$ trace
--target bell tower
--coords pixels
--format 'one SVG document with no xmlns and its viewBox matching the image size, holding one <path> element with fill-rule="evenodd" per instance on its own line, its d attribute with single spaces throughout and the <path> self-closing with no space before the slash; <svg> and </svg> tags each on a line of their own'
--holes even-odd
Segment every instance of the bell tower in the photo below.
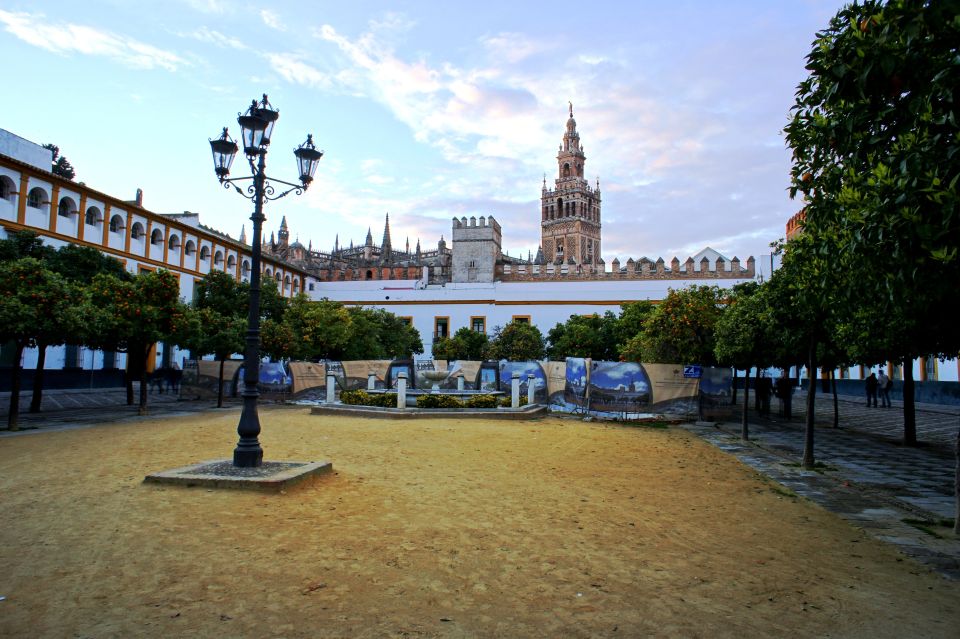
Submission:
<svg viewBox="0 0 960 639">
<path fill-rule="evenodd" d="M 569 117 L 557 157 L 558 165 L 558 176 L 553 189 L 548 189 L 545 176 L 542 188 L 541 203 L 541 245 L 545 263 L 562 263 L 598 266 L 600 261 L 601 243 L 601 197 L 598 180 L 596 188 L 592 188 L 584 177 L 584 171 L 586 156 L 577 131 L 571 102 L 569 109 Z"/>
</svg>

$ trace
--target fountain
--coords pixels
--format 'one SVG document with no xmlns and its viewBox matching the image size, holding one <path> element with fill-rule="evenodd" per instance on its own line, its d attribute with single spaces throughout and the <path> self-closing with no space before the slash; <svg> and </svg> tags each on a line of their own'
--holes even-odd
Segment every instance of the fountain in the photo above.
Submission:
<svg viewBox="0 0 960 639">
<path fill-rule="evenodd" d="M 431 394 L 440 394 L 440 389 L 439 385 L 449 377 L 450 371 L 445 370 L 443 371 L 430 370 L 426 371 L 421 371 L 420 374 L 426 379 L 432 383 Z"/>
</svg>

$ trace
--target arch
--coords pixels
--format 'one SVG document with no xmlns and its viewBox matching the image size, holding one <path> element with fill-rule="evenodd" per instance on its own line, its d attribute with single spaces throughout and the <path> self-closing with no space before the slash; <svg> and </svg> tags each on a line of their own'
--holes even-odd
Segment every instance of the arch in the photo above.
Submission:
<svg viewBox="0 0 960 639">
<path fill-rule="evenodd" d="M 205 245 L 200 248 L 200 257 L 201 261 L 205 261 L 210 259 L 210 247 Z"/>
<path fill-rule="evenodd" d="M 0 199 L 6 200 L 12 202 L 17 193 L 16 186 L 12 179 L 5 175 L 0 175 Z"/>
<path fill-rule="evenodd" d="M 368 280 L 374 279 L 373 278 L 373 271 L 371 270 L 367 270 L 365 275 L 365 279 Z"/>
<path fill-rule="evenodd" d="M 291 278 L 289 274 L 285 276 L 283 281 L 285 290 L 290 288 L 291 282 Z"/>
<path fill-rule="evenodd" d="M 85 224 L 96 227 L 99 227 L 103 220 L 103 215 L 97 206 L 89 206 L 85 214 Z"/>
<path fill-rule="evenodd" d="M 58 205 L 58 215 L 62 217 L 69 217 L 77 213 L 78 209 L 77 204 L 70 196 L 64 196 L 60 201 Z"/>
<path fill-rule="evenodd" d="M 272 278 L 273 274 L 272 268 L 268 267 L 264 270 L 264 274 L 265 278 Z"/>
<path fill-rule="evenodd" d="M 139 222 L 135 222 L 131 228 L 131 238 L 134 240 L 139 240 L 145 235 L 145 231 L 143 225 Z"/>
<path fill-rule="evenodd" d="M 293 290 L 296 291 L 300 290 L 300 281 L 298 277 L 293 279 Z"/>
<path fill-rule="evenodd" d="M 179 251 L 181 245 L 180 236 L 176 234 L 170 236 L 168 243 L 168 249 L 171 251 Z"/>
<path fill-rule="evenodd" d="M 188 240 L 185 245 L 184 251 L 186 256 L 190 256 L 194 254 L 196 250 L 196 243 L 192 240 Z"/>
<path fill-rule="evenodd" d="M 151 239 L 150 237 L 151 244 L 156 245 L 163 245 L 163 232 L 159 229 L 154 229 L 151 234 Z"/>
<path fill-rule="evenodd" d="M 27 201 L 27 206 L 33 208 L 39 208 L 43 205 L 49 202 L 47 198 L 47 194 L 45 190 L 39 187 L 35 187 L 29 190 Z"/>
<path fill-rule="evenodd" d="M 564 206 L 563 197 L 557 199 L 556 206 L 556 210 L 557 212 L 556 217 L 559 218 L 563 216 L 564 210 Z"/>
<path fill-rule="evenodd" d="M 251 269 L 249 260 L 245 259 L 241 263 L 241 273 L 243 276 L 248 277 L 250 273 Z"/>
<path fill-rule="evenodd" d="M 233 270 L 236 266 L 236 256 L 232 254 L 230 254 L 227 259 L 227 267 Z"/>
<path fill-rule="evenodd" d="M 124 224 L 123 219 L 120 215 L 116 214 L 111 217 L 110 224 L 110 231 L 116 233 L 122 232 L 124 229 Z"/>
<path fill-rule="evenodd" d="M 568 163 L 564 163 L 563 166 L 562 176 L 565 177 L 569 177 L 570 175 L 570 164 Z"/>
<path fill-rule="evenodd" d="M 276 271 L 278 272 L 275 272 L 274 277 L 275 281 L 278 283 L 282 282 L 282 275 L 280 271 Z"/>
<path fill-rule="evenodd" d="M 222 265 L 224 260 L 224 256 L 223 251 L 217 250 L 214 256 L 213 262 L 215 266 Z"/>
</svg>

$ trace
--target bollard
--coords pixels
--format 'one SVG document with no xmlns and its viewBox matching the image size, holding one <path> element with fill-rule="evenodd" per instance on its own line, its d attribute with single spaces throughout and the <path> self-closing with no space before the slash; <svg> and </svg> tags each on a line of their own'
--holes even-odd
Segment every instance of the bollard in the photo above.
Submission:
<svg viewBox="0 0 960 639">
<path fill-rule="evenodd" d="M 457 390 L 459 391 L 463 391 L 465 386 L 465 381 L 463 375 L 459 375 L 457 379 Z"/>
<path fill-rule="evenodd" d="M 401 371 L 397 377 L 397 409 L 405 409 L 406 405 L 406 393 L 407 375 L 405 371 Z"/>
<path fill-rule="evenodd" d="M 328 372 L 326 379 L 326 403 L 335 403 L 336 395 L 335 396 L 336 379 L 334 374 Z"/>
<path fill-rule="evenodd" d="M 511 398 L 511 408 L 515 409 L 519 409 L 519 400 L 520 378 L 519 373 L 515 371 L 512 375 Z"/>
<path fill-rule="evenodd" d="M 374 390 L 376 387 L 376 376 L 375 372 L 371 371 L 368 374 L 368 384 L 367 386 L 368 390 Z"/>
<path fill-rule="evenodd" d="M 535 375 L 529 373 L 527 376 L 528 385 L 527 392 L 527 405 L 534 405 L 535 393 Z"/>
</svg>

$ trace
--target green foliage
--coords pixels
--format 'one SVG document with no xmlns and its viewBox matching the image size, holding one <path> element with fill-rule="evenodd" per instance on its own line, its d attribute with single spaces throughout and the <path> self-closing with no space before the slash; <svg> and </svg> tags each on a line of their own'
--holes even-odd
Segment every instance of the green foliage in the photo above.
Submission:
<svg viewBox="0 0 960 639">
<path fill-rule="evenodd" d="M 728 307 L 716 323 L 714 351 L 717 363 L 739 369 L 748 369 L 754 366 L 768 366 L 774 362 L 776 343 L 772 312 L 764 289 L 750 281 L 750 286 L 736 285 Z"/>
<path fill-rule="evenodd" d="M 43 262 L 32 257 L 26 257 L 6 264 L 0 271 L 0 340 L 17 342 L 23 345 L 31 346 L 38 342 L 45 344 L 61 344 L 68 336 L 80 333 L 84 320 L 84 312 L 87 308 L 83 301 L 83 293 L 80 288 L 71 284 L 61 276 L 46 267 Z"/>
<path fill-rule="evenodd" d="M 667 296 L 645 319 L 642 332 L 628 341 L 621 351 L 621 358 L 632 361 L 711 365 L 716 362 L 714 351 L 715 341 L 714 329 L 723 311 L 724 291 L 715 286 L 692 286 L 681 290 L 670 290 Z"/>
<path fill-rule="evenodd" d="M 842 314 L 840 325 L 858 355 L 891 359 L 927 354 L 954 356 L 960 347 L 960 333 L 947 324 L 960 275 L 960 216 L 957 187 L 960 179 L 960 129 L 957 122 L 956 87 L 960 85 L 957 44 L 960 39 L 960 23 L 954 2 L 870 1 L 842 8 L 818 36 L 806 61 L 810 76 L 799 85 L 791 121 L 785 129 L 793 155 L 791 194 L 803 196 L 805 204 L 804 234 L 813 237 L 812 256 L 828 257 L 849 276 L 848 284 L 839 289 L 845 300 L 835 306 Z"/>
<path fill-rule="evenodd" d="M 551 360 L 562 360 L 568 357 L 580 357 L 601 360 L 614 360 L 618 357 L 617 346 L 617 317 L 608 311 L 602 316 L 596 314 L 590 315 L 571 315 L 566 322 L 558 324 L 547 333 L 548 344 L 547 355 Z"/>
<path fill-rule="evenodd" d="M 423 347 L 419 332 L 409 323 L 386 310 L 373 308 L 353 307 L 347 309 L 352 321 L 350 337 L 338 358 L 346 360 L 377 359 L 409 359 L 416 353 L 423 353 Z"/>
<path fill-rule="evenodd" d="M 509 408 L 512 407 L 512 399 L 509 395 L 507 396 L 500 396 L 499 403 L 501 407 Z M 521 394 L 518 398 L 518 403 L 520 407 L 527 405 L 527 397 L 525 394 Z"/>
<path fill-rule="evenodd" d="M 53 144 L 44 144 L 43 148 L 50 150 L 52 153 L 52 161 L 51 172 L 61 177 L 71 180 L 75 178 L 76 173 L 70 162 L 64 157 L 60 155 L 60 150 L 58 146 Z"/>
<path fill-rule="evenodd" d="M 434 359 L 451 361 L 456 360 L 476 361 L 483 359 L 484 352 L 490 342 L 485 333 L 475 331 L 468 327 L 460 327 L 452 337 L 435 339 L 432 348 L 432 354 Z"/>
<path fill-rule="evenodd" d="M 473 395 L 467 398 L 463 403 L 466 408 L 488 409 L 497 408 L 498 406 L 498 400 L 497 396 L 488 394 L 481 394 L 479 395 Z"/>
<path fill-rule="evenodd" d="M 358 405 L 396 408 L 397 396 L 395 393 L 372 394 L 365 390 L 355 390 L 341 391 L 340 396 L 341 402 L 348 405 Z"/>
<path fill-rule="evenodd" d="M 453 395 L 439 394 L 425 394 L 417 396 L 416 404 L 418 408 L 463 408 L 464 404 L 460 399 Z"/>
<path fill-rule="evenodd" d="M 22 258 L 29 257 L 42 261 L 48 260 L 55 252 L 53 248 L 45 245 L 37 234 L 26 230 L 8 232 L 7 238 L 0 240 L 0 263 L 11 262 Z"/>
<path fill-rule="evenodd" d="M 536 326 L 525 322 L 511 322 L 504 326 L 495 328 L 493 337 L 487 349 L 485 359 L 516 361 L 542 360 L 545 353 L 545 341 L 543 335 Z"/>
</svg>

